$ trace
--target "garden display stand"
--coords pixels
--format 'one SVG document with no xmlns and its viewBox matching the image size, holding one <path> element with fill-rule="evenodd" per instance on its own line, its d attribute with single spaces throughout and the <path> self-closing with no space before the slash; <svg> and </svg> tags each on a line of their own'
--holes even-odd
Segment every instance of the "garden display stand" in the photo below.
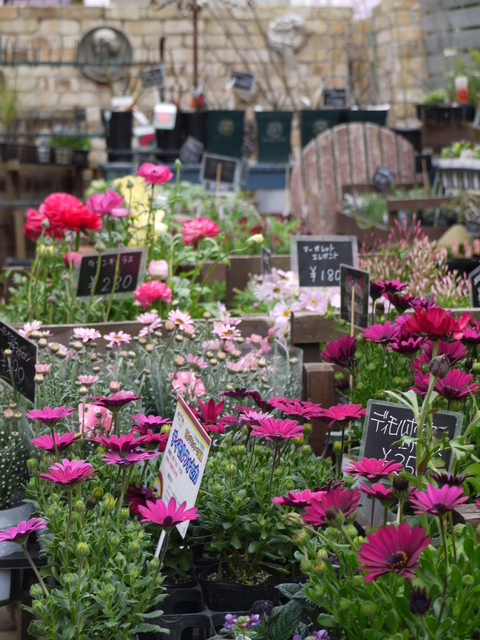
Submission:
<svg viewBox="0 0 480 640">
<path fill-rule="evenodd" d="M 340 125 L 325 131 L 315 138 L 302 150 L 301 161 L 293 168 L 291 180 L 291 201 L 294 216 L 304 221 L 307 231 L 315 235 L 334 235 L 343 231 L 340 226 L 337 213 L 342 201 L 342 186 L 349 184 L 369 184 L 378 166 L 384 166 L 395 172 L 397 182 L 413 184 L 416 180 L 414 148 L 405 138 L 384 127 L 369 123 L 355 123 Z"/>
</svg>

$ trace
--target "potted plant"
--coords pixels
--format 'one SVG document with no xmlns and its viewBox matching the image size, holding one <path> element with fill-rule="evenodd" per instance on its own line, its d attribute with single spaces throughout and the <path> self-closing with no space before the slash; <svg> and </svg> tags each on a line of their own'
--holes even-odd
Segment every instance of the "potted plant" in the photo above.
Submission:
<svg viewBox="0 0 480 640">
<path fill-rule="evenodd" d="M 90 139 L 83 135 L 77 134 L 60 133 L 52 136 L 50 140 L 50 144 L 53 150 L 53 157 L 56 164 L 61 165 L 74 165 L 84 167 L 88 166 L 88 152 L 91 148 L 91 143 Z"/>
</svg>

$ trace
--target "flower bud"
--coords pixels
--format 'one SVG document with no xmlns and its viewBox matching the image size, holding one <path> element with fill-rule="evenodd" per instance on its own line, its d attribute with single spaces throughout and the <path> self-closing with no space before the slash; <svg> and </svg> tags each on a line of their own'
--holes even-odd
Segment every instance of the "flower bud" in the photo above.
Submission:
<svg viewBox="0 0 480 640">
<path fill-rule="evenodd" d="M 87 387 L 85 386 L 80 386 L 80 387 L 78 390 L 78 395 L 82 397 L 83 397 L 89 394 L 89 391 Z"/>
<path fill-rule="evenodd" d="M 155 557 L 151 559 L 148 564 L 150 569 L 154 570 L 154 571 L 158 568 L 159 562 L 159 558 L 157 557 Z"/>
<path fill-rule="evenodd" d="M 298 530 L 293 534 L 292 538 L 292 542 L 297 545 L 299 546 L 303 546 L 309 542 L 310 536 L 306 528 L 303 528 Z"/>
<path fill-rule="evenodd" d="M 123 509 L 122 507 L 120 514 L 120 518 L 123 520 L 127 520 L 129 516 L 129 509 L 128 507 L 124 507 Z"/>
<path fill-rule="evenodd" d="M 97 504 L 97 501 L 94 496 L 89 495 L 86 500 L 85 507 L 86 512 L 93 510 Z"/>
<path fill-rule="evenodd" d="M 302 573 L 307 574 L 311 572 L 312 568 L 312 563 L 309 559 L 305 558 L 304 557 L 301 561 L 300 566 Z"/>
<path fill-rule="evenodd" d="M 305 437 L 308 437 L 312 432 L 313 428 L 311 423 L 305 423 L 303 426 L 303 433 Z"/>
<path fill-rule="evenodd" d="M 333 452 L 337 455 L 341 454 L 343 448 L 342 445 L 343 444 L 339 441 L 337 441 L 333 443 Z"/>
<path fill-rule="evenodd" d="M 314 574 L 318 576 L 322 575 L 325 571 L 325 563 L 321 560 L 316 560 L 312 565 L 312 570 Z"/>
<path fill-rule="evenodd" d="M 94 246 L 94 250 L 98 252 L 98 253 L 102 253 L 106 250 L 106 246 L 105 245 L 101 240 L 97 240 L 97 241 Z"/>
<path fill-rule="evenodd" d="M 125 562 L 125 556 L 121 553 L 119 551 L 115 557 L 115 563 L 120 566 L 124 564 Z"/>
<path fill-rule="evenodd" d="M 362 613 L 367 617 L 368 617 L 372 618 L 375 614 L 377 610 L 377 609 L 376 605 L 372 602 L 363 602 L 361 606 Z"/>
<path fill-rule="evenodd" d="M 96 500 L 97 498 L 97 500 L 102 498 L 104 494 L 104 492 L 103 488 L 99 487 L 95 487 L 93 491 L 93 495 Z"/>
<path fill-rule="evenodd" d="M 38 463 L 37 459 L 33 458 L 29 458 L 27 461 L 27 467 L 31 472 L 35 471 L 38 467 Z"/>
<path fill-rule="evenodd" d="M 424 615 L 429 610 L 431 603 L 431 597 L 428 596 L 425 588 L 416 587 L 412 592 L 410 596 L 409 602 L 409 606 L 410 610 L 413 614 Z"/>
<path fill-rule="evenodd" d="M 286 526 L 293 527 L 303 527 L 304 523 L 304 522 L 298 513 L 294 512 L 290 512 L 284 515 L 283 514 L 282 519 Z"/>
<path fill-rule="evenodd" d="M 262 234 L 258 233 L 259 234 L 254 234 L 247 239 L 246 244 L 252 246 L 256 244 L 262 244 L 264 240 L 264 236 Z"/>
<path fill-rule="evenodd" d="M 74 509 L 79 513 L 82 513 L 85 509 L 85 505 L 82 499 L 75 501 Z"/>
<path fill-rule="evenodd" d="M 71 518 L 72 522 L 79 522 L 80 520 L 80 516 L 78 512 L 74 511 L 71 514 Z"/>
<path fill-rule="evenodd" d="M 29 479 L 28 484 L 28 488 L 32 490 L 36 488 L 38 485 L 38 478 L 34 477 L 33 477 Z"/>
<path fill-rule="evenodd" d="M 104 502 L 104 509 L 106 513 L 108 513 L 112 511 L 115 507 L 116 500 L 115 499 L 111 494 L 107 494 L 105 497 Z"/>
<path fill-rule="evenodd" d="M 433 376 L 441 380 L 445 379 L 450 369 L 450 364 L 449 360 L 446 355 L 442 355 L 436 357 L 431 360 L 428 370 Z"/>
<path fill-rule="evenodd" d="M 89 554 L 90 549 L 88 544 L 84 542 L 79 542 L 76 549 L 76 553 L 79 558 L 86 558 Z"/>
<path fill-rule="evenodd" d="M 34 612 L 38 614 L 39 618 L 40 617 L 43 611 L 43 601 L 41 600 L 34 600 L 31 605 Z M 37 585 L 32 585 L 35 586 Z"/>
<path fill-rule="evenodd" d="M 394 497 L 399 500 L 404 500 L 408 496 L 409 490 L 409 482 L 407 478 L 400 476 L 394 476 L 392 483 L 392 488 Z"/>
<path fill-rule="evenodd" d="M 137 542 L 133 541 L 131 541 L 128 545 L 128 553 L 131 555 L 135 555 L 139 552 L 140 548 L 139 544 Z"/>
<path fill-rule="evenodd" d="M 341 598 L 338 605 L 340 611 L 345 612 L 349 611 L 351 607 L 351 601 L 346 598 Z"/>
</svg>

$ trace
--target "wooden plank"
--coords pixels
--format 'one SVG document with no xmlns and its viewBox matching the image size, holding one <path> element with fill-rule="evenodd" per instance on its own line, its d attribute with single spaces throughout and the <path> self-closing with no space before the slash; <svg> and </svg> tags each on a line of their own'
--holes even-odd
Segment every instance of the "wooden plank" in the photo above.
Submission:
<svg viewBox="0 0 480 640">
<path fill-rule="evenodd" d="M 412 211 L 439 207 L 453 202 L 455 198 L 450 196 L 431 196 L 408 198 L 399 198 L 388 196 L 387 199 L 387 209 L 389 213 L 394 213 L 403 210 L 407 210 Z"/>
<path fill-rule="evenodd" d="M 360 194 L 369 193 L 376 190 L 373 183 L 364 183 L 362 184 L 346 184 L 342 186 L 342 197 L 347 194 L 354 194 L 356 195 Z M 420 184 L 418 181 L 414 182 L 399 182 L 395 181 L 395 188 L 401 188 L 407 190 L 412 189 L 416 185 L 422 184 L 422 181 L 420 179 Z"/>
<path fill-rule="evenodd" d="M 453 518 L 455 523 L 469 524 L 473 526 L 474 530 L 480 523 L 480 511 L 475 504 L 466 504 L 457 506 L 453 512 Z"/>
<path fill-rule="evenodd" d="M 336 204 L 337 200 L 335 178 L 335 166 L 333 156 L 333 150 L 331 132 L 328 130 L 316 137 L 320 190 L 320 211 L 322 217 L 320 227 L 320 233 L 323 235 L 334 235 L 336 232 Z"/>
<path fill-rule="evenodd" d="M 334 390 L 335 386 L 334 375 L 334 368 L 330 365 L 326 363 L 308 363 L 303 365 L 303 374 L 302 395 L 303 399 L 320 405 L 327 408 L 334 405 Z M 309 443 L 312 447 L 316 455 L 321 455 L 324 447 L 327 431 L 327 423 L 323 421 L 312 420 L 312 432 L 309 438 Z"/>
<path fill-rule="evenodd" d="M 337 192 L 337 199 L 340 199 L 342 192 L 342 185 L 344 184 L 353 182 L 349 149 L 348 132 L 348 125 L 340 125 L 333 128 L 332 133 L 334 151 L 335 173 Z"/>
<path fill-rule="evenodd" d="M 27 253 L 26 250 L 26 237 L 24 233 L 24 228 L 26 217 L 26 212 L 24 208 L 14 208 L 13 211 L 13 223 L 14 227 L 15 247 L 15 257 L 20 258 L 26 258 Z"/>
<path fill-rule="evenodd" d="M 423 33 L 432 33 L 462 31 L 466 35 L 469 29 L 480 26 L 480 6 L 475 6 L 450 10 L 452 11 L 441 11 L 423 16 L 421 20 L 421 25 Z"/>
<path fill-rule="evenodd" d="M 454 142 L 464 140 L 475 142 L 476 138 L 475 131 L 469 124 L 457 125 L 441 124 L 437 125 L 424 123 L 422 125 L 422 143 L 424 147 L 430 147 L 434 150 L 441 150 L 444 146 L 449 146 Z"/>
<path fill-rule="evenodd" d="M 386 128 L 382 128 L 380 131 L 382 154 L 382 165 L 396 173 L 398 178 L 397 146 L 396 145 L 396 134 Z"/>
<path fill-rule="evenodd" d="M 292 213 L 294 217 L 300 220 L 304 219 L 305 212 L 304 207 L 303 185 L 302 178 L 302 171 L 301 164 L 299 163 L 293 167 L 290 184 L 290 200 L 292 209 Z"/>
<path fill-rule="evenodd" d="M 415 182 L 415 157 L 413 145 L 402 136 L 396 135 L 398 167 L 399 169 L 397 177 L 400 181 L 411 182 Z"/>
<path fill-rule="evenodd" d="M 322 343 L 328 342 L 341 336 L 346 332 L 339 324 L 332 320 L 327 319 L 316 312 L 302 311 L 298 311 L 291 314 L 291 343 L 296 346 L 302 346 L 306 344 L 316 344 L 317 348 Z"/>
<path fill-rule="evenodd" d="M 348 133 L 351 165 L 352 171 L 352 183 L 358 183 L 367 182 L 374 176 L 368 176 L 367 174 L 364 127 L 361 123 L 353 123 L 348 125 Z"/>
<path fill-rule="evenodd" d="M 314 139 L 302 150 L 305 186 L 305 199 L 307 212 L 306 217 L 306 232 L 317 233 L 315 226 L 318 222 L 320 211 L 320 201 L 319 180 L 317 163 L 316 144 Z"/>
<path fill-rule="evenodd" d="M 372 179 L 378 166 L 382 164 L 382 154 L 380 140 L 380 127 L 371 123 L 366 123 L 365 126 L 366 153 L 367 161 L 367 174 L 371 180 Z"/>
</svg>

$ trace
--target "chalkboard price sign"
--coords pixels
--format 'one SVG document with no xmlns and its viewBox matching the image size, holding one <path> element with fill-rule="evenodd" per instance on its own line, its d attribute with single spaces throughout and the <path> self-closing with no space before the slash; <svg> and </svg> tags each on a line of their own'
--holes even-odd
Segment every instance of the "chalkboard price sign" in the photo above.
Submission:
<svg viewBox="0 0 480 640">
<path fill-rule="evenodd" d="M 272 254 L 271 250 L 263 246 L 262 245 L 261 252 L 261 267 L 262 275 L 266 275 L 271 274 L 272 270 Z"/>
<path fill-rule="evenodd" d="M 141 73 L 141 78 L 142 84 L 144 88 L 158 87 L 162 87 L 165 85 L 165 81 L 166 77 L 165 70 L 163 65 L 157 65 L 149 69 L 143 70 Z"/>
<path fill-rule="evenodd" d="M 240 71 L 232 71 L 231 76 L 233 83 L 233 90 L 240 94 L 245 94 L 249 96 L 254 95 L 256 86 L 256 76 L 252 73 Z"/>
<path fill-rule="evenodd" d="M 378 166 L 375 171 L 372 181 L 375 187 L 381 191 L 386 192 L 390 192 L 392 183 L 394 181 L 396 174 L 392 171 L 386 167 L 382 166 Z"/>
<path fill-rule="evenodd" d="M 197 164 L 200 162 L 204 149 L 204 144 L 192 136 L 188 136 L 185 141 L 185 142 L 180 150 L 179 157 L 180 161 L 184 164 Z"/>
<path fill-rule="evenodd" d="M 200 173 L 200 178 L 206 189 L 212 191 L 227 192 L 235 191 L 239 187 L 241 171 L 241 161 L 232 157 L 203 154 L 202 163 Z"/>
<path fill-rule="evenodd" d="M 113 288 L 115 298 L 124 295 L 131 295 L 143 278 L 146 260 L 146 249 L 137 249 L 107 250 L 99 256 L 97 252 L 82 253 L 82 260 L 79 272 L 76 293 L 77 297 L 89 297 L 95 284 L 99 258 L 101 262 L 100 270 L 94 292 L 94 296 L 110 296 Z M 115 275 L 117 268 L 117 260 L 119 272 L 115 281 Z"/>
<path fill-rule="evenodd" d="M 34 378 L 36 373 L 35 368 L 37 361 L 37 344 L 24 337 L 14 329 L 0 321 L 0 378 L 10 386 L 12 386 L 12 377 L 15 389 L 31 402 L 35 403 L 35 386 Z M 5 350 L 9 350 L 13 353 L 9 356 L 5 355 Z"/>
<path fill-rule="evenodd" d="M 341 319 L 351 323 L 352 313 L 352 298 L 353 296 L 354 309 L 353 313 L 354 325 L 361 328 L 368 328 L 369 282 L 369 272 L 358 269 L 342 264 L 340 267 L 340 313 Z"/>
<path fill-rule="evenodd" d="M 356 267 L 358 252 L 356 236 L 296 236 L 291 238 L 292 270 L 298 274 L 300 287 L 340 287 L 340 264 Z"/>
<path fill-rule="evenodd" d="M 470 301 L 471 307 L 480 308 L 480 266 L 476 268 L 476 269 L 469 273 L 468 277 L 470 292 Z"/>
<path fill-rule="evenodd" d="M 325 89 L 323 93 L 324 97 L 324 106 L 339 107 L 347 107 L 347 89 Z"/>
<path fill-rule="evenodd" d="M 416 443 L 405 443 L 395 444 L 405 436 L 417 438 L 417 427 L 412 410 L 405 406 L 389 402 L 384 402 L 369 400 L 367 406 L 367 412 L 364 427 L 360 456 L 370 458 L 384 459 L 402 463 L 406 471 L 412 474 L 416 474 Z M 445 411 L 433 414 L 433 429 L 446 429 L 449 440 L 460 434 L 464 414 Z M 448 469 L 450 463 L 451 451 L 446 451 L 440 454 Z"/>
</svg>

